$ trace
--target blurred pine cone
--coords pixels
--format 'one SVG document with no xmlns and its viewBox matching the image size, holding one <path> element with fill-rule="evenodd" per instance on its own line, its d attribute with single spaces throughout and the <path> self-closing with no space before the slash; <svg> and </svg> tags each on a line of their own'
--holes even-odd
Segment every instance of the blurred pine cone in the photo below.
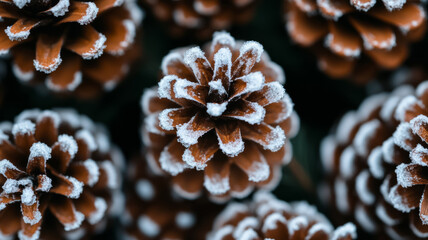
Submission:
<svg viewBox="0 0 428 240">
<path fill-rule="evenodd" d="M 428 235 L 428 225 L 425 225 L 423 211 L 424 207 L 423 198 L 424 181 L 428 181 L 420 175 L 423 164 L 412 158 L 407 151 L 412 151 L 413 156 L 424 149 L 425 143 L 417 135 L 418 128 L 414 129 L 412 134 L 410 121 L 414 118 L 419 119 L 423 118 L 420 114 L 426 115 L 427 110 L 425 106 L 428 93 L 428 82 L 422 82 L 416 90 L 409 86 L 400 87 L 390 94 L 378 94 L 367 99 L 358 110 L 347 113 L 341 120 L 334 133 L 324 140 L 321 149 L 323 162 L 327 173 L 327 187 L 321 192 L 323 196 L 334 209 L 338 220 L 343 221 L 355 220 L 365 231 L 377 235 L 379 239 L 425 239 Z M 413 120 L 412 125 L 417 126 L 418 120 Z M 419 216 L 419 204 L 421 204 L 421 215 Z M 414 165 L 417 173 L 412 173 Z M 418 148 L 417 142 L 423 144 Z M 400 149 L 394 142 L 404 149 Z M 420 182 L 411 182 L 412 179 Z"/>
<path fill-rule="evenodd" d="M 105 226 L 109 214 L 118 210 L 113 206 L 119 206 L 116 201 L 122 196 L 118 189 L 120 182 L 118 167 L 121 160 L 119 150 L 112 146 L 109 139 L 103 129 L 96 125 L 88 118 L 70 110 L 47 111 L 33 110 L 27 110 L 18 115 L 14 123 L 4 122 L 0 124 L 0 184 L 2 188 L 0 195 L 0 238 L 25 240 L 30 239 L 55 239 L 66 238 L 79 239 L 98 231 L 102 231 Z"/>
<path fill-rule="evenodd" d="M 336 240 L 347 240 L 356 239 L 356 228 L 353 224 L 349 223 L 336 229 L 329 222 L 315 207 L 310 205 L 306 202 L 301 202 L 289 203 L 276 199 L 272 194 L 264 192 L 259 192 L 254 197 L 253 202 L 245 204 L 241 203 L 230 203 L 223 212 L 219 214 L 214 223 L 213 229 L 207 239 L 210 240 L 260 239 L 303 240 L 327 239 Z"/>
<path fill-rule="evenodd" d="M 172 37 L 186 37 L 191 36 L 198 39 L 208 39 L 214 31 L 228 29 L 233 25 L 242 24 L 250 21 L 254 14 L 258 0 L 183 0 L 179 1 L 173 0 L 142 0 L 154 15 L 158 19 L 166 24 L 170 32 Z"/>
<path fill-rule="evenodd" d="M 426 13 L 420 1 L 410 1 L 402 0 L 398 1 L 354 0 L 349 1 L 343 0 L 285 0 L 286 10 L 286 25 L 291 38 L 300 45 L 311 48 L 317 55 L 319 68 L 333 78 L 350 78 L 359 83 L 365 83 L 375 76 L 376 72 L 382 69 L 394 69 L 401 65 L 407 57 L 410 43 L 422 39 L 426 29 Z"/>
<path fill-rule="evenodd" d="M 169 176 L 156 176 L 152 174 L 146 166 L 146 162 L 145 157 L 141 156 L 133 159 L 129 164 L 128 181 L 126 192 L 126 211 L 122 219 L 125 229 L 125 235 L 131 239 L 143 240 L 148 239 L 171 239 L 194 240 L 204 239 L 210 228 L 216 214 L 220 211 L 222 207 L 212 204 L 208 200 L 200 199 L 193 201 L 184 200 L 173 193 Z"/>
<path fill-rule="evenodd" d="M 5 54 L 10 52 L 13 59 L 13 70 L 17 78 L 22 82 L 44 82 L 47 88 L 55 92 L 76 94 L 81 97 L 90 97 L 99 91 L 112 89 L 125 75 L 136 53 L 128 50 L 133 45 L 142 17 L 142 13 L 138 6 L 131 0 L 95 0 L 91 1 L 61 0 L 56 1 L 48 0 L 43 1 L 27 0 L 9 0 L 0 2 L 0 16 L 3 20 L 0 25 L 0 53 Z"/>
<path fill-rule="evenodd" d="M 159 88 L 148 89 L 143 95 L 141 104 L 146 117 L 142 130 L 143 140 L 149 151 L 147 158 L 153 171 L 161 175 L 162 169 L 173 176 L 173 185 L 178 194 L 189 199 L 197 198 L 201 193 L 204 185 L 213 200 L 224 201 L 231 197 L 245 197 L 255 188 L 273 189 L 282 177 L 281 167 L 291 161 L 292 151 L 288 137 L 293 137 L 298 131 L 299 119 L 293 111 L 293 104 L 283 88 L 284 76 L 282 69 L 271 61 L 259 43 L 253 41 L 238 43 L 227 33 L 214 33 L 213 42 L 207 45 L 204 53 L 199 47 L 175 50 L 165 57 L 162 64 L 163 77 L 159 83 Z"/>
</svg>

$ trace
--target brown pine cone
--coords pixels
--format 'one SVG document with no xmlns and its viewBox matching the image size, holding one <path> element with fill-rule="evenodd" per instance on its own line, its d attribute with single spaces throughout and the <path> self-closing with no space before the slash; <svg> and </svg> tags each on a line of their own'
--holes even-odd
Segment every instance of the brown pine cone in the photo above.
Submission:
<svg viewBox="0 0 428 240">
<path fill-rule="evenodd" d="M 145 92 L 141 101 L 143 112 L 147 115 L 142 130 L 143 141 L 148 148 L 148 160 L 153 171 L 161 175 L 162 169 L 173 176 L 173 185 L 178 194 L 186 198 L 193 199 L 200 195 L 204 186 L 215 200 L 225 200 L 230 197 L 246 197 L 255 187 L 273 189 L 281 178 L 281 167 L 291 160 L 291 145 L 288 138 L 294 136 L 298 130 L 299 119 L 293 111 L 293 104 L 281 84 L 284 80 L 282 69 L 271 61 L 259 43 L 252 41 L 238 44 L 227 32 L 214 33 L 213 43 L 208 44 L 204 52 L 198 47 L 173 51 L 164 58 L 162 66 L 163 77 L 159 83 L 159 88 L 150 89 Z"/>
<path fill-rule="evenodd" d="M 358 110 L 347 113 L 341 120 L 334 133 L 324 140 L 321 149 L 323 162 L 327 173 L 327 185 L 323 192 L 323 196 L 335 210 L 338 221 L 344 221 L 355 220 L 361 228 L 370 233 L 377 235 L 379 239 L 425 239 L 428 235 L 428 225 L 424 225 L 423 216 L 418 216 L 420 204 L 423 198 L 424 180 L 419 179 L 420 182 L 409 185 L 405 180 L 416 179 L 421 175 L 416 175 L 407 179 L 412 168 L 411 161 L 408 151 L 412 151 L 410 146 L 423 150 L 416 145 L 418 136 L 412 134 L 410 121 L 421 113 L 426 115 L 427 110 L 424 105 L 428 94 L 428 82 L 422 82 L 416 90 L 409 86 L 400 87 L 390 94 L 381 94 L 370 97 L 362 104 Z M 405 150 L 399 148 L 394 142 L 405 148 Z M 421 166 L 417 173 L 422 173 Z M 411 164 L 408 168 L 406 164 Z M 414 120 L 415 125 L 418 121 Z"/>
<path fill-rule="evenodd" d="M 22 82 L 44 82 L 47 88 L 55 92 L 66 93 L 74 93 L 84 97 L 88 97 L 98 91 L 112 89 L 123 78 L 135 57 L 136 52 L 128 51 L 134 43 L 138 28 L 143 16 L 141 11 L 132 0 L 96 0 L 90 1 L 62 0 L 54 1 L 8 0 L 0 2 L 0 16 L 3 20 L 0 25 L 0 53 L 5 54 L 10 52 L 13 60 L 13 70 L 17 78 Z"/>
<path fill-rule="evenodd" d="M 187 37 L 190 35 L 198 39 L 208 39 L 214 31 L 225 29 L 229 29 L 232 25 L 243 24 L 250 21 L 254 14 L 258 0 L 183 0 L 179 1 L 171 0 L 142 0 L 155 17 L 166 24 L 170 32 L 173 37 Z"/>
<path fill-rule="evenodd" d="M 259 192 L 254 197 L 253 202 L 245 204 L 241 203 L 230 203 L 223 212 L 219 214 L 214 223 L 213 230 L 208 236 L 208 240 L 224 240 L 247 239 L 255 240 L 264 239 L 287 240 L 350 240 L 356 238 L 356 228 L 353 224 L 349 223 L 336 229 L 329 222 L 315 207 L 310 205 L 306 202 L 301 202 L 289 203 L 276 199 L 272 194 L 264 192 Z"/>
<path fill-rule="evenodd" d="M 168 239 L 197 240 L 204 239 L 212 224 L 215 216 L 223 207 L 215 205 L 204 199 L 199 199 L 195 201 L 191 201 L 185 200 L 179 197 L 172 191 L 170 176 L 157 176 L 151 173 L 147 167 L 145 158 L 141 156 L 133 159 L 129 165 L 128 178 L 128 182 L 126 192 L 126 209 L 122 221 L 127 239 L 145 240 L 152 239 Z"/>
<path fill-rule="evenodd" d="M 120 152 L 113 146 L 101 126 L 96 125 L 88 118 L 70 110 L 47 111 L 33 110 L 23 111 L 16 119 L 14 123 L 4 122 L 0 124 L 0 184 L 2 188 L 0 195 L 0 239 L 7 239 L 20 238 L 20 240 L 35 239 L 55 239 L 66 238 L 79 239 L 92 233 L 102 231 L 110 214 L 117 210 L 113 207 L 117 204 L 120 180 L 117 167 L 120 162 Z"/>
<path fill-rule="evenodd" d="M 370 80 L 380 69 L 394 69 L 401 65 L 407 57 L 410 42 L 419 40 L 424 36 L 426 25 L 426 13 L 420 1 L 408 1 L 404 0 L 396 1 L 383 0 L 382 2 L 374 0 L 284 0 L 286 7 L 286 27 L 292 39 L 301 46 L 312 48 L 317 56 L 319 68 L 332 78 L 350 78 L 359 83 L 364 83 Z"/>
</svg>

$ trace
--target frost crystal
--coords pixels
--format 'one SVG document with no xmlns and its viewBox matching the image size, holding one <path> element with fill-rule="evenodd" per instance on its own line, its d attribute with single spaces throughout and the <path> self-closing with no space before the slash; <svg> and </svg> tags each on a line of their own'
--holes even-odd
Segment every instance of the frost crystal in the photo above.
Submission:
<svg viewBox="0 0 428 240">
<path fill-rule="evenodd" d="M 168 73 L 168 65 L 169 65 L 173 62 L 181 62 L 182 57 L 181 57 L 180 53 L 176 52 L 171 52 L 165 56 L 162 60 L 161 66 L 162 72 L 165 76 L 169 75 Z"/>
<path fill-rule="evenodd" d="M 189 122 L 184 124 L 181 125 L 177 127 L 177 131 L 178 141 L 184 145 L 182 146 L 188 147 L 192 145 L 197 143 L 199 138 L 205 134 L 207 132 L 202 130 L 198 130 L 194 131 L 190 125 L 190 122 L 192 122 L 195 117 L 193 117 Z"/>
<path fill-rule="evenodd" d="M 238 95 L 233 98 L 235 98 L 239 96 L 241 96 L 245 94 L 261 90 L 263 87 L 265 82 L 265 78 L 261 72 L 253 72 L 249 74 L 241 77 L 236 80 L 240 79 L 246 83 L 246 86 L 244 90 Z"/>
<path fill-rule="evenodd" d="M 65 134 L 63 134 L 58 137 L 58 142 L 60 146 L 61 151 L 66 152 L 69 154 L 72 159 L 73 159 L 78 150 L 78 147 L 76 142 L 73 137 L 70 136 Z"/>
<path fill-rule="evenodd" d="M 28 38 L 30 34 L 30 30 L 22 31 L 14 33 L 11 30 L 12 26 L 8 26 L 5 30 L 5 32 L 11 41 L 20 41 L 24 40 Z"/>
<path fill-rule="evenodd" d="M 166 109 L 162 111 L 159 115 L 158 120 L 159 118 L 159 123 L 161 127 L 162 128 L 169 131 L 174 130 L 173 123 L 173 119 L 170 118 L 169 115 L 171 112 L 179 110 L 181 108 L 173 108 L 169 109 Z"/>
<path fill-rule="evenodd" d="M 167 75 L 161 79 L 159 83 L 158 94 L 160 98 L 166 98 L 170 100 L 172 100 L 172 97 L 170 93 L 171 91 L 171 85 L 172 81 L 176 81 L 180 79 L 177 76 L 173 75 Z"/>
<path fill-rule="evenodd" d="M 12 130 L 12 134 L 15 136 L 19 135 L 17 134 L 23 135 L 27 135 L 34 134 L 35 132 L 35 124 L 28 120 L 24 120 L 22 121 L 17 123 L 13 126 Z"/>
<path fill-rule="evenodd" d="M 85 15 L 80 18 L 77 22 L 82 25 L 86 25 L 93 21 L 96 17 L 99 9 L 98 8 L 95 4 L 96 3 L 90 2 L 81 2 L 87 4 L 87 6 L 86 10 Z"/>
<path fill-rule="evenodd" d="M 103 54 L 103 51 L 106 47 L 105 43 L 107 39 L 104 34 L 99 33 L 98 38 L 95 42 L 91 49 L 89 51 L 82 54 L 82 58 L 86 60 L 95 59 L 99 57 Z"/>
<path fill-rule="evenodd" d="M 218 71 L 220 67 L 221 68 L 227 67 L 226 77 L 229 81 L 231 77 L 232 59 L 232 55 L 231 51 L 227 48 L 221 48 L 221 49 L 217 51 L 217 52 L 214 56 L 214 63 L 215 61 L 214 71 L 215 75 Z M 214 76 L 213 79 L 216 79 L 216 76 Z"/>
<path fill-rule="evenodd" d="M 179 161 L 172 156 L 169 152 L 169 147 L 166 147 L 161 153 L 159 158 L 159 162 L 163 170 L 164 170 L 174 176 L 175 176 L 182 172 L 187 168 L 189 167 L 186 163 Z"/>
<path fill-rule="evenodd" d="M 254 161 L 251 166 L 248 172 L 247 172 L 249 180 L 255 182 L 260 182 L 265 180 L 269 177 L 270 173 L 269 165 L 265 162 L 258 162 Z"/>
<path fill-rule="evenodd" d="M 401 122 L 405 122 L 405 118 L 406 112 L 414 110 L 414 105 L 416 105 L 418 101 L 416 97 L 411 95 L 404 98 L 401 101 L 397 107 L 394 115 L 395 119 Z"/>
<path fill-rule="evenodd" d="M 257 103 L 253 102 L 248 102 L 250 109 L 255 110 L 252 112 L 248 113 L 248 111 L 242 116 L 233 116 L 234 118 L 247 122 L 252 125 L 261 123 L 265 117 L 266 111 L 262 106 Z"/>
<path fill-rule="evenodd" d="M 218 174 L 213 175 L 215 176 L 210 177 L 207 175 L 204 176 L 204 185 L 207 190 L 212 194 L 219 195 L 223 194 L 230 190 L 229 177 L 222 177 Z"/>
<path fill-rule="evenodd" d="M 56 5 L 49 9 L 50 12 L 56 17 L 64 16 L 67 11 L 68 13 L 68 9 L 70 4 L 69 0 L 60 0 Z M 32 0 L 28 0 L 30 1 Z"/>
<path fill-rule="evenodd" d="M 12 164 L 9 160 L 5 159 L 4 159 L 0 161 L 0 174 L 1 174 L 6 178 L 7 178 L 6 173 L 7 170 L 11 169 L 13 170 L 20 171 L 19 169 Z"/>
<path fill-rule="evenodd" d="M 278 227 L 278 223 L 283 223 L 281 224 L 286 225 L 287 220 L 284 217 L 284 216 L 279 213 L 275 212 L 266 217 L 266 218 L 262 227 L 262 232 L 265 233 L 269 230 L 275 229 Z"/>
<path fill-rule="evenodd" d="M 332 238 L 330 239 L 334 240 L 341 239 L 349 235 L 350 235 L 352 239 L 356 239 L 357 238 L 356 227 L 355 225 L 351 223 L 348 223 L 340 227 L 334 232 Z"/>
<path fill-rule="evenodd" d="M 88 159 L 84 161 L 83 164 L 87 170 L 89 174 L 88 179 L 88 186 L 92 187 L 93 186 L 98 182 L 100 173 L 99 170 L 99 168 L 95 161 L 91 159 Z"/>
<path fill-rule="evenodd" d="M 79 228 L 81 224 L 85 218 L 85 216 L 81 213 L 77 211 L 74 210 L 75 215 L 75 219 L 76 218 L 74 222 L 64 224 L 64 230 L 66 231 L 70 231 Z"/>
<path fill-rule="evenodd" d="M 235 47 L 235 39 L 227 32 L 221 31 L 223 32 L 216 32 L 213 34 L 213 38 L 211 51 L 213 52 L 215 50 L 212 48 L 218 44 L 224 45 L 228 45 L 233 48 Z"/>
<path fill-rule="evenodd" d="M 31 2 L 31 0 L 13 0 L 13 2 L 17 7 L 21 9 L 27 4 Z"/>
<path fill-rule="evenodd" d="M 219 146 L 223 153 L 230 157 L 234 157 L 238 155 L 240 153 L 244 151 L 245 146 L 243 141 L 242 138 L 238 138 L 233 141 L 226 143 L 222 141 L 221 140 L 218 134 L 217 133 L 217 137 L 219 145 Z"/>
<path fill-rule="evenodd" d="M 292 219 L 288 222 L 288 230 L 290 234 L 290 235 L 294 235 L 295 232 L 301 230 L 299 229 L 306 228 L 309 224 L 308 220 L 306 217 L 302 216 L 298 216 Z"/>
<path fill-rule="evenodd" d="M 244 43 L 240 49 L 240 57 L 247 52 L 251 51 L 256 57 L 256 62 L 259 62 L 263 53 L 263 47 L 260 43 L 253 41 L 248 41 Z"/>
<path fill-rule="evenodd" d="M 74 199 L 75 199 L 79 198 L 83 190 L 83 188 L 84 184 L 76 179 L 76 178 L 67 176 L 69 177 L 65 177 L 71 182 L 72 186 L 72 191 L 69 195 L 68 197 Z"/>
<path fill-rule="evenodd" d="M 32 188 L 33 187 L 28 186 L 23 189 L 21 196 L 21 202 L 24 204 L 29 206 L 34 204 L 36 201 L 36 196 Z"/>
<path fill-rule="evenodd" d="M 411 152 L 413 148 L 406 143 L 412 139 L 412 133 L 411 128 L 409 123 L 405 122 L 402 122 L 397 128 L 393 135 L 393 142 L 401 148 L 405 150 Z"/>
<path fill-rule="evenodd" d="M 207 165 L 205 162 L 201 161 L 196 161 L 198 160 L 194 158 L 191 151 L 188 149 L 186 149 L 183 154 L 182 157 L 183 161 L 188 164 L 191 168 L 195 168 L 198 170 L 204 170 Z M 208 161 L 214 156 L 211 156 L 211 157 L 206 160 Z M 204 159 L 206 158 L 204 155 Z"/>
<path fill-rule="evenodd" d="M 411 171 L 416 167 L 413 165 L 409 165 L 403 163 L 396 167 L 395 172 L 397 176 L 397 180 L 398 184 L 405 188 L 410 187 L 414 185 L 414 181 L 415 182 L 422 180 L 416 175 L 411 173 Z"/>
<path fill-rule="evenodd" d="M 51 158 L 51 153 L 52 149 L 45 144 L 40 142 L 36 142 L 38 143 L 33 143 L 33 144 L 30 149 L 30 152 L 29 159 L 33 159 L 37 157 L 43 157 L 45 161 Z"/>
<path fill-rule="evenodd" d="M 228 104 L 228 102 L 225 102 L 221 103 L 207 103 L 207 113 L 212 116 L 214 117 L 218 117 L 222 115 L 226 109 Z"/>
<path fill-rule="evenodd" d="M 87 145 L 89 149 L 91 152 L 95 151 L 98 147 L 93 136 L 90 131 L 89 131 L 86 129 L 82 129 L 75 133 L 76 139 L 80 139 L 84 141 Z"/>
</svg>

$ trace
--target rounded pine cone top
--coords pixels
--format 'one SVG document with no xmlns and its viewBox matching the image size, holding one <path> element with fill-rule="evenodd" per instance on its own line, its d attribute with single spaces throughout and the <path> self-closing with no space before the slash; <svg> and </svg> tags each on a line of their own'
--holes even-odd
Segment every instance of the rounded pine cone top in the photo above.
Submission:
<svg viewBox="0 0 428 240">
<path fill-rule="evenodd" d="M 147 115 L 143 131 L 143 140 L 149 148 L 148 160 L 153 164 L 149 165 L 159 174 L 159 167 L 170 174 L 175 176 L 173 181 L 178 191 L 183 195 L 191 198 L 199 195 L 203 185 L 215 198 L 224 198 L 229 196 L 246 197 L 255 185 L 272 188 L 276 185 L 281 175 L 280 166 L 289 162 L 291 158 L 291 147 L 287 137 L 296 135 L 299 119 L 293 111 L 293 105 L 281 84 L 284 80 L 283 71 L 264 54 L 262 46 L 256 42 L 237 43 L 228 33 L 215 33 L 213 41 L 204 52 L 198 47 L 175 51 L 166 56 L 162 64 L 163 77 L 159 83 L 159 88 L 146 91 L 142 99 L 143 112 Z"/>
<path fill-rule="evenodd" d="M 122 222 L 125 230 L 124 234 L 131 239 L 180 239 L 193 240 L 204 239 L 212 224 L 215 215 L 220 211 L 221 207 L 209 202 L 206 198 L 198 199 L 194 201 L 185 200 L 177 196 L 172 190 L 169 176 L 157 176 L 152 174 L 147 167 L 145 158 L 142 155 L 133 159 L 129 166 L 129 177 L 126 192 L 127 199 L 126 206 L 126 211 L 122 218 Z"/>
<path fill-rule="evenodd" d="M 50 90 L 60 92 L 72 92 L 84 89 L 88 90 L 97 87 L 111 88 L 123 77 L 125 70 L 129 66 L 132 55 L 126 52 L 134 42 L 139 25 L 142 19 L 142 12 L 132 0 L 100 0 L 88 1 L 66 0 L 48 0 L 44 1 L 32 0 L 8 0 L 0 2 L 0 16 L 3 20 L 0 25 L 0 53 L 5 54 L 10 52 L 13 59 L 13 70 L 17 78 L 23 82 L 34 82 L 42 80 Z M 109 66 L 107 71 L 105 66 Z"/>
<path fill-rule="evenodd" d="M 353 224 L 348 223 L 336 229 L 335 230 L 328 220 L 312 206 L 305 202 L 301 202 L 289 203 L 276 199 L 272 194 L 264 192 L 258 192 L 251 203 L 230 203 L 223 212 L 218 215 L 214 223 L 212 231 L 208 236 L 207 240 L 218 240 L 251 239 L 312 240 L 347 240 L 356 239 L 356 228 Z"/>
<path fill-rule="evenodd" d="M 97 126 L 89 119 L 70 110 L 47 111 L 33 110 L 22 111 L 13 124 L 5 122 L 0 125 L 0 184 L 2 188 L 0 194 L 0 236 L 5 238 L 34 239 L 58 239 L 58 236 L 84 236 L 96 230 L 102 230 L 108 212 L 114 211 L 113 207 L 120 182 L 117 166 L 120 160 L 120 152 L 111 145 L 108 138 L 103 130 Z"/>
<path fill-rule="evenodd" d="M 352 77 L 361 83 L 371 79 L 379 69 L 394 69 L 401 65 L 408 55 L 409 42 L 422 39 L 426 26 L 426 12 L 419 1 L 377 1 L 353 0 L 349 1 L 343 0 L 306 0 L 302 1 L 292 0 L 285 0 L 287 29 L 292 39 L 300 45 L 313 48 L 317 56 L 320 69 L 330 76 L 336 78 Z"/>
<path fill-rule="evenodd" d="M 192 35 L 199 39 L 204 39 L 209 38 L 214 31 L 223 29 L 227 29 L 236 24 L 242 24 L 249 21 L 255 13 L 256 3 L 260 0 L 186 0 L 182 1 L 166 0 L 144 0 L 144 2 L 148 8 L 152 11 L 156 18 L 168 24 L 169 29 L 173 36 L 174 37 L 180 36 L 181 37 Z"/>
<path fill-rule="evenodd" d="M 403 239 L 425 239 L 428 235 L 428 231 L 423 212 L 425 208 L 424 199 L 425 178 L 423 174 L 423 164 L 416 158 L 426 147 L 423 138 L 423 132 L 418 126 L 424 125 L 420 122 L 426 114 L 427 82 L 422 82 L 415 90 L 409 86 L 402 86 L 389 94 L 382 93 L 368 98 L 357 111 L 351 111 L 344 116 L 335 130 L 335 134 L 328 136 L 324 141 L 321 147 L 322 157 L 327 174 L 327 194 L 323 196 L 331 205 L 339 222 L 354 220 L 363 229 L 382 238 Z"/>
</svg>

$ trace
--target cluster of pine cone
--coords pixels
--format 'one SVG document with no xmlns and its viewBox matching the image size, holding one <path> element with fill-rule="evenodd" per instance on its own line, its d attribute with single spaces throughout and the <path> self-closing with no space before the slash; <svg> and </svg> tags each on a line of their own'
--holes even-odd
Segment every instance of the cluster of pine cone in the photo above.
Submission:
<svg viewBox="0 0 428 240">
<path fill-rule="evenodd" d="M 323 178 L 318 184 L 311 182 L 293 150 L 293 144 L 305 144 L 294 140 L 302 126 L 291 96 L 314 102 L 319 100 L 307 92 L 286 92 L 284 66 L 273 61 L 260 42 L 237 40 L 226 30 L 250 23 L 257 9 L 268 1 L 253 0 L 70 0 L 0 0 L 0 53 L 6 76 L 23 84 L 34 94 L 51 95 L 53 101 L 46 105 L 21 107 L 18 96 L 13 97 L 14 101 L 2 102 L 2 96 L 8 94 L 7 84 L 0 84 L 0 240 L 105 239 L 154 240 L 158 239 L 209 240 L 272 240 L 428 239 L 428 80 L 428 73 L 416 59 L 405 68 L 400 68 L 412 54 L 412 46 L 424 38 L 427 22 L 424 1 L 388 0 L 281 0 L 282 7 L 278 14 L 285 17 L 277 22 L 293 42 L 310 50 L 317 58 L 320 77 L 324 74 L 331 78 L 350 79 L 349 83 L 365 85 L 370 93 L 381 90 L 367 97 L 356 110 L 347 112 L 319 144 L 320 158 L 311 159 L 311 168 L 323 165 Z M 143 33 L 144 10 L 173 39 L 195 43 L 212 38 L 207 43 L 175 48 L 162 58 L 156 86 L 138 89 L 139 115 L 141 119 L 132 133 L 125 132 L 126 142 L 118 141 L 101 122 L 108 123 L 103 116 L 88 112 L 96 121 L 83 114 L 85 107 L 71 108 L 61 101 L 82 102 L 98 101 L 110 104 L 108 93 L 138 71 L 139 62 L 153 61 L 143 54 L 157 49 L 142 49 L 147 37 Z M 274 195 L 274 190 L 287 194 L 288 189 L 284 188 L 284 167 L 289 168 L 303 189 L 314 197 L 297 201 L 287 202 Z M 3 116 L 2 107 L 6 104 L 16 106 L 10 119 Z M 321 200 L 325 215 L 317 210 L 315 197 Z M 382 83 L 383 73 L 396 69 L 395 73 Z M 138 150 L 130 153 L 120 146 L 136 145 Z M 122 101 L 118 105 L 125 108 L 128 102 Z M 306 79 L 288 79 L 288 83 Z M 134 116 L 120 116 L 131 121 Z M 139 134 L 140 142 L 131 137 Z"/>
</svg>

